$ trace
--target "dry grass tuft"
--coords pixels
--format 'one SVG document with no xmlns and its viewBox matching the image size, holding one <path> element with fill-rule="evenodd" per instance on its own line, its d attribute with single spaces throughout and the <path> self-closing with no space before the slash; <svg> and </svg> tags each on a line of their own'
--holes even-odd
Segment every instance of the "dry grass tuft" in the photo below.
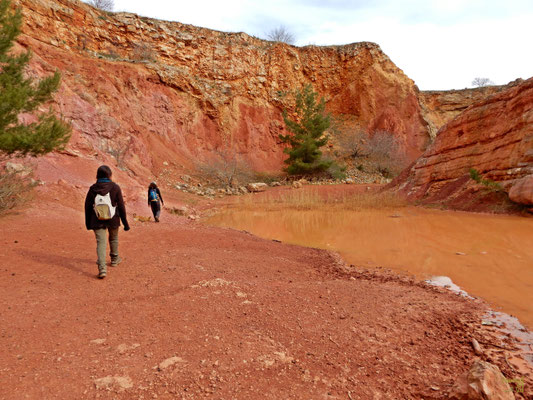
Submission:
<svg viewBox="0 0 533 400">
<path fill-rule="evenodd" d="M 32 190 L 34 186 L 30 177 L 21 175 L 14 172 L 4 172 L 0 174 L 0 216 L 15 208 L 21 206 L 29 201 L 32 197 Z"/>
<path fill-rule="evenodd" d="M 298 210 L 311 210 L 327 208 L 340 209 L 354 211 L 366 209 L 386 209 L 403 207 L 407 206 L 407 202 L 403 198 L 392 192 L 372 193 L 360 193 L 337 195 L 321 195 L 318 191 L 306 190 L 292 190 L 285 193 L 272 195 L 274 194 L 267 193 L 261 196 L 246 196 L 240 199 L 236 207 L 243 209 L 255 209 L 259 208 L 269 210 L 289 209 Z"/>
</svg>

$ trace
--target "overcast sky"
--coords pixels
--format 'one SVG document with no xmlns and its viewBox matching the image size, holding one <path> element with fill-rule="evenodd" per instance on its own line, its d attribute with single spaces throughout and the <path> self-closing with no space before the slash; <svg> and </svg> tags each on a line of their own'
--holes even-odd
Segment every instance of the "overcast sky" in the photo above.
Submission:
<svg viewBox="0 0 533 400">
<path fill-rule="evenodd" d="M 294 34 L 298 47 L 310 44 L 321 45 L 337 45 L 363 41 L 376 42 L 396 65 L 400 68 L 423 90 L 461 89 L 470 86 L 475 77 L 487 77 L 497 84 L 505 84 L 518 78 L 526 79 L 533 76 L 533 0 L 306 0 L 194 0 L 190 1 L 142 0 L 115 0 L 115 11 L 127 11 L 154 18 L 175 21 L 227 32 L 243 32 L 262 38 L 273 28 L 283 25 Z"/>
</svg>

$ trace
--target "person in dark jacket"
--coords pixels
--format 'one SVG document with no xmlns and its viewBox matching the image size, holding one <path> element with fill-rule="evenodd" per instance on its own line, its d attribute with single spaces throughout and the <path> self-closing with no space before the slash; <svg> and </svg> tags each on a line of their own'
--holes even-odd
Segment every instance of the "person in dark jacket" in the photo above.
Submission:
<svg viewBox="0 0 533 400">
<path fill-rule="evenodd" d="M 124 231 L 128 231 L 130 227 L 127 220 L 126 211 L 121 190 L 118 184 L 111 181 L 112 170 L 106 165 L 101 165 L 97 171 L 97 182 L 90 187 L 85 200 L 85 222 L 87 230 L 94 230 L 96 239 L 99 275 L 97 276 L 101 279 L 107 275 L 106 262 L 106 243 L 107 239 L 106 230 L 109 234 L 109 238 L 111 262 L 111 266 L 116 266 L 122 261 L 118 251 L 118 233 L 121 220 L 124 227 Z M 109 194 L 110 203 L 114 209 L 114 214 L 110 219 L 100 220 L 95 210 L 95 199 L 98 195 L 105 196 Z"/>
<path fill-rule="evenodd" d="M 155 220 L 157 223 L 159 220 L 161 209 L 161 204 L 165 205 L 160 191 L 155 182 L 151 182 L 148 189 L 148 206 L 150 206 Z"/>
</svg>

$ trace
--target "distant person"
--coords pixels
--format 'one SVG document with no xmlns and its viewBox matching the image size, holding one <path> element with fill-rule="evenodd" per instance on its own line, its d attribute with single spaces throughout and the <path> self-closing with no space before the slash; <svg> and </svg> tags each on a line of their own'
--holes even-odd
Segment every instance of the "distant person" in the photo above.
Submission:
<svg viewBox="0 0 533 400">
<path fill-rule="evenodd" d="M 127 220 L 125 207 L 121 190 L 118 184 L 111 181 L 112 171 L 107 165 L 102 165 L 97 170 L 96 183 L 91 186 L 87 194 L 85 201 L 85 221 L 87 230 L 94 230 L 97 244 L 98 269 L 99 271 L 98 278 L 102 279 L 106 277 L 107 273 L 106 262 L 106 230 L 109 234 L 110 254 L 112 267 L 117 266 L 122 260 L 119 255 L 118 246 L 118 233 L 121 220 L 124 226 L 124 230 L 128 231 L 130 227 Z"/>
<path fill-rule="evenodd" d="M 159 223 L 159 219 L 161 210 L 161 204 L 165 205 L 160 191 L 155 182 L 151 182 L 148 189 L 148 204 L 151 208 L 155 221 Z"/>
</svg>

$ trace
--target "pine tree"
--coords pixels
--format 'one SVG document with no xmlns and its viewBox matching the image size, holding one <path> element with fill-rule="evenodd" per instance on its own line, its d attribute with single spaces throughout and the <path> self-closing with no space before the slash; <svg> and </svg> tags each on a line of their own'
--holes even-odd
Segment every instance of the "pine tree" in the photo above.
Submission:
<svg viewBox="0 0 533 400">
<path fill-rule="evenodd" d="M 290 156 L 284 162 L 289 166 L 285 169 L 290 175 L 303 174 L 311 174 L 325 171 L 332 165 L 332 161 L 322 160 L 322 153 L 319 149 L 327 143 L 329 137 L 323 133 L 329 128 L 331 122 L 329 114 L 325 113 L 325 101 L 323 97 L 317 103 L 317 93 L 313 91 L 312 85 L 308 84 L 302 89 L 296 92 L 295 97 L 296 102 L 295 111 L 297 116 L 295 120 L 289 118 L 286 110 L 283 111 L 283 116 L 287 129 L 293 134 L 279 135 L 281 141 L 290 145 L 283 151 Z"/>
<path fill-rule="evenodd" d="M 19 54 L 12 54 L 11 50 L 16 39 L 21 32 L 22 16 L 20 8 L 13 11 L 10 0 L 0 0 L 0 154 L 19 156 L 29 155 L 36 156 L 45 154 L 64 147 L 70 138 L 71 126 L 56 118 L 52 110 L 42 113 L 36 111 L 40 105 L 51 100 L 53 92 L 58 89 L 60 81 L 60 75 L 57 71 L 53 76 L 47 77 L 36 82 L 32 79 L 24 76 L 24 71 L 31 57 L 31 52 L 27 51 Z M 20 124 L 18 116 L 22 113 L 33 113 L 38 117 L 38 121 L 30 124 Z"/>
</svg>

